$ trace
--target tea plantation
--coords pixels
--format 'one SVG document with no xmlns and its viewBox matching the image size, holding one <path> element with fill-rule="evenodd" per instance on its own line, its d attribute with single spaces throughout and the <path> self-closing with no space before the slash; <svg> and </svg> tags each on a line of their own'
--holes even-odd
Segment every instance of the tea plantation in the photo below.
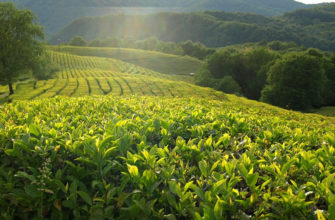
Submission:
<svg viewBox="0 0 335 220">
<path fill-rule="evenodd" d="M 34 217 L 58 219 L 134 219 L 138 218 L 179 219 L 243 219 L 255 218 L 286 219 L 314 219 L 334 216 L 335 206 L 334 186 L 335 152 L 334 119 L 288 111 L 230 96 L 223 100 L 217 100 L 188 98 L 130 97 L 99 96 L 79 98 L 59 98 L 31 101 L 20 101 L 2 106 L 0 118 L 1 163 L 0 172 L 0 207 L 2 218 L 16 217 L 30 219 Z"/>
<path fill-rule="evenodd" d="M 38 81 L 31 79 L 16 83 L 15 88 L 15 93 L 9 98 L 12 100 L 30 100 L 38 98 L 42 98 L 60 96 L 72 96 L 76 97 L 86 95 L 139 95 L 181 97 L 187 96 L 208 97 L 219 97 L 223 95 L 211 89 L 198 87 L 188 82 L 192 80 L 191 76 L 174 74 L 166 74 L 129 63 L 110 58 L 94 56 L 82 56 L 50 50 L 49 52 L 52 62 L 57 66 L 58 70 L 54 77 L 48 80 L 40 80 Z M 8 86 L 0 86 L 0 101 L 2 96 L 5 96 L 8 91 Z M 185 58 L 174 56 L 175 59 L 179 59 L 181 63 Z M 64 47 L 75 51 L 79 49 L 75 47 Z M 173 61 L 170 65 L 176 65 Z M 187 68 L 191 72 L 192 68 Z M 87 48 L 88 54 L 90 48 Z"/>
<path fill-rule="evenodd" d="M 186 56 L 181 56 L 175 55 L 152 51 L 136 49 L 124 48 L 111 48 L 107 47 L 103 48 L 99 47 L 85 47 L 63 46 L 49 46 L 48 48 L 51 50 L 61 52 L 77 55 L 84 56 L 93 56 L 111 58 L 117 59 L 126 62 L 141 66 L 158 72 L 170 74 L 188 74 L 192 72 L 197 72 L 201 68 L 202 62 L 198 59 Z"/>
<path fill-rule="evenodd" d="M 55 78 L 44 81 L 29 80 L 17 83 L 13 103 L 0 105 L 0 219 L 216 219 L 335 219 L 335 118 L 289 111 L 201 87 L 179 80 L 176 76 L 163 74 L 149 69 L 106 57 L 81 56 L 50 50 L 52 61 L 60 66 Z M 0 92 L 6 93 L 6 87 L 1 87 Z"/>
</svg>

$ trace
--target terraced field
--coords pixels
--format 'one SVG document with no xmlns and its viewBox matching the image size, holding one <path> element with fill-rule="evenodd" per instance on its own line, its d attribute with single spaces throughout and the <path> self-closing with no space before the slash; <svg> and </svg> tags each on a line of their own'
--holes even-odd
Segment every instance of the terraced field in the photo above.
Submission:
<svg viewBox="0 0 335 220">
<path fill-rule="evenodd" d="M 41 81 L 29 80 L 24 82 L 20 82 L 15 85 L 15 93 L 10 98 L 13 100 L 30 100 L 38 98 L 43 98 L 59 96 L 79 97 L 86 95 L 114 95 L 118 96 L 127 95 L 142 95 L 157 96 L 180 97 L 194 96 L 197 97 L 216 97 L 221 98 L 222 94 L 210 89 L 199 87 L 181 80 L 179 76 L 165 74 L 118 60 L 110 58 L 89 56 L 81 56 L 54 51 L 50 51 L 52 62 L 58 66 L 59 70 L 53 79 Z M 7 86 L 0 86 L 0 95 L 5 96 L 8 91 Z"/>
<path fill-rule="evenodd" d="M 191 57 L 185 56 L 180 56 L 151 51 L 135 49 L 123 48 L 112 48 L 90 47 L 59 46 L 49 46 L 50 50 L 68 53 L 76 55 L 85 56 L 95 56 L 99 57 L 112 58 L 116 59 L 139 66 L 157 71 L 163 73 L 167 74 L 182 75 L 187 75 L 192 72 L 195 73 L 199 71 L 202 65 L 202 61 Z"/>
</svg>

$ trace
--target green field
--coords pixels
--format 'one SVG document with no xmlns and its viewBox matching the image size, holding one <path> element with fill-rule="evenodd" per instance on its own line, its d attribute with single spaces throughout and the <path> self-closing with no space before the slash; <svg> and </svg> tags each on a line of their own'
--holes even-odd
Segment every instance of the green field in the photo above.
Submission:
<svg viewBox="0 0 335 220">
<path fill-rule="evenodd" d="M 15 84 L 15 94 L 10 97 L 12 103 L 0 104 L 0 219 L 200 219 L 335 219 L 335 118 L 286 110 L 262 103 L 196 86 L 181 80 L 177 76 L 156 71 L 116 59 L 88 54 L 84 56 L 51 50 L 51 61 L 60 68 L 52 79 L 41 81 L 30 79 Z M 7 87 L 0 87 L 0 96 L 6 97 Z"/>
<path fill-rule="evenodd" d="M 69 46 L 50 46 L 49 49 L 56 51 L 64 52 L 77 55 L 84 56 L 94 56 L 112 58 L 120 60 L 153 70 L 158 72 L 168 74 L 187 75 L 190 73 L 196 73 L 200 70 L 202 63 L 200 60 L 191 57 L 185 56 L 180 56 L 174 55 L 151 51 L 135 49 L 119 48 L 80 47 Z"/>
</svg>

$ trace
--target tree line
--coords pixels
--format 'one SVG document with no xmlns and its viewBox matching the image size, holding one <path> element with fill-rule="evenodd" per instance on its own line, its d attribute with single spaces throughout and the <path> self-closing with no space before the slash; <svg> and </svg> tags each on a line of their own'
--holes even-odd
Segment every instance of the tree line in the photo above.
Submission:
<svg viewBox="0 0 335 220">
<path fill-rule="evenodd" d="M 138 40 L 130 38 L 119 38 L 115 37 L 113 38 L 109 37 L 104 39 L 98 39 L 91 41 L 87 41 L 79 36 L 74 36 L 68 43 L 69 45 L 76 46 L 102 47 L 111 47 L 130 48 L 146 50 L 155 51 L 177 55 L 185 55 L 197 58 L 202 60 L 215 52 L 215 49 L 209 48 L 203 44 L 199 42 L 193 42 L 189 40 L 182 42 L 178 43 L 174 42 L 168 42 L 159 40 L 155 37 L 150 37 L 143 40 Z"/>
<path fill-rule="evenodd" d="M 204 86 L 208 86 L 225 92 L 239 94 L 251 99 L 263 101 L 284 108 L 298 110 L 306 110 L 327 105 L 335 105 L 335 54 L 326 53 L 316 49 L 311 48 L 307 49 L 295 46 L 291 43 L 272 42 L 270 43 L 263 43 L 241 46 L 229 47 L 219 50 L 215 53 L 207 58 L 202 70 L 197 77 L 197 84 Z"/>
</svg>

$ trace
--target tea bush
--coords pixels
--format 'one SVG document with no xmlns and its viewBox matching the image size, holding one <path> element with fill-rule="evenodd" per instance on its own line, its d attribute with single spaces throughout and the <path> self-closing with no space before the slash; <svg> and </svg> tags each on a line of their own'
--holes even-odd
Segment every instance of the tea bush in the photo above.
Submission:
<svg viewBox="0 0 335 220">
<path fill-rule="evenodd" d="M 58 97 L 50 99 L 14 102 L 0 107 L 0 213 L 2 219 L 317 219 L 334 218 L 335 214 L 335 135 L 334 119 L 315 115 L 309 115 L 285 110 L 227 95 L 224 101 L 194 98 L 141 97 L 135 96 L 123 97 L 103 96 L 74 98 Z"/>
</svg>

